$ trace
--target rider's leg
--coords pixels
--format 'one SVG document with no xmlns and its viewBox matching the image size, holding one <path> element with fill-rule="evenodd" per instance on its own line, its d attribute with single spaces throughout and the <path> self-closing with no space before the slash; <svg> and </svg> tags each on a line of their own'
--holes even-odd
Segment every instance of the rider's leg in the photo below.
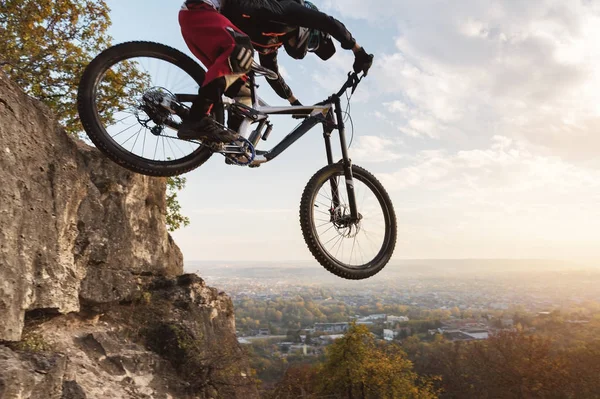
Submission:
<svg viewBox="0 0 600 399">
<path fill-rule="evenodd" d="M 239 79 L 226 90 L 224 94 L 231 98 L 232 98 L 236 101 L 245 105 L 252 108 L 251 91 L 248 82 L 243 79 Z M 228 115 L 228 128 L 237 132 L 238 132 L 241 124 L 244 118 L 236 113 L 230 111 Z"/>
<path fill-rule="evenodd" d="M 190 119 L 185 120 L 178 132 L 180 138 L 190 139 L 194 138 L 215 141 L 226 142 L 234 140 L 237 136 L 217 124 L 210 116 L 211 107 L 219 101 L 222 95 L 229 86 L 250 70 L 253 57 L 253 49 L 249 38 L 222 15 L 213 8 L 205 4 L 198 4 L 189 9 L 181 10 L 179 16 L 180 25 L 183 37 L 189 49 L 207 68 L 204 84 L 199 92 L 199 96 L 192 106 Z"/>
</svg>

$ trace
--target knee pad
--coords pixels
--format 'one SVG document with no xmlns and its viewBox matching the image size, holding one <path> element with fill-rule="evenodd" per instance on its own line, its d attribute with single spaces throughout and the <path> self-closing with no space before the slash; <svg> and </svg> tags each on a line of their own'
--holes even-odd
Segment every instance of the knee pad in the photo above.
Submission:
<svg viewBox="0 0 600 399">
<path fill-rule="evenodd" d="M 240 33 L 229 27 L 226 28 L 234 39 L 236 44 L 229 58 L 229 63 L 231 70 L 235 73 L 239 73 L 244 74 L 250 72 L 252 63 L 254 56 L 254 49 L 249 37 Z"/>
<path fill-rule="evenodd" d="M 235 99 L 241 102 L 246 105 L 251 106 L 251 90 L 247 82 L 239 78 L 225 89 L 224 95 L 230 98 Z"/>
</svg>

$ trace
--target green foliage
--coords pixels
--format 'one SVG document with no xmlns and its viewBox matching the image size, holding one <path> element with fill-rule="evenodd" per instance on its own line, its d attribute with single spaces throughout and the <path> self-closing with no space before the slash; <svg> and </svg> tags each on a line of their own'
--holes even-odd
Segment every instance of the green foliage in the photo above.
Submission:
<svg viewBox="0 0 600 399">
<path fill-rule="evenodd" d="M 286 336 L 288 341 L 296 343 L 301 343 L 300 330 L 292 329 L 288 329 Z"/>
<path fill-rule="evenodd" d="M 104 0 L 5 0 L 0 5 L 0 57 L 3 65 L 2 70 L 28 94 L 39 99 L 53 110 L 68 132 L 73 134 L 80 130 L 77 123 L 76 96 L 79 80 L 84 69 L 94 55 L 110 45 L 110 38 L 106 33 L 110 24 L 109 9 Z M 125 79 L 136 76 L 136 72 L 130 69 L 120 71 Z M 118 90 L 115 80 L 110 94 Z"/>
<path fill-rule="evenodd" d="M 268 399 L 277 399 L 298 398 L 315 399 L 322 397 L 316 388 L 319 381 L 318 369 L 310 365 L 301 365 L 288 368 L 283 377 L 273 390 L 262 396 Z"/>
<path fill-rule="evenodd" d="M 412 371 L 412 364 L 398 345 L 394 344 L 388 344 L 378 345 L 375 339 L 366 326 L 353 323 L 348 332 L 341 338 L 335 341 L 327 350 L 327 360 L 318 374 L 327 376 L 321 382 L 322 391 L 338 398 L 376 398 L 380 399 L 403 398 L 432 398 L 436 397 L 429 381 L 420 386 L 417 374 Z"/>
<path fill-rule="evenodd" d="M 48 352 L 52 350 L 52 348 L 44 339 L 42 335 L 36 332 L 32 331 L 24 331 L 20 342 L 13 343 L 10 345 L 11 349 L 34 353 L 39 352 Z"/>
<path fill-rule="evenodd" d="M 185 226 L 189 225 L 189 218 L 181 214 L 181 207 L 177 198 L 177 191 L 181 190 L 185 187 L 186 179 L 180 176 L 176 176 L 167 178 L 167 210 L 166 221 L 168 230 L 172 232 L 180 228 L 182 225 Z"/>
<path fill-rule="evenodd" d="M 412 369 L 412 364 L 398 345 L 392 344 L 379 344 L 366 326 L 353 323 L 348 332 L 327 348 L 324 362 L 313 366 L 309 365 L 294 366 L 288 369 L 281 380 L 266 397 L 272 399 L 295 398 L 317 398 L 322 397 L 342 399 L 368 399 L 417 398 L 422 399 L 435 398 L 437 394 L 432 385 L 434 379 L 421 379 Z"/>
<path fill-rule="evenodd" d="M 40 100 L 52 110 L 67 133 L 75 136 L 82 131 L 77 112 L 76 99 L 79 82 L 85 67 L 97 54 L 111 45 L 111 37 L 106 33 L 110 25 L 109 8 L 104 0 L 5 0 L 0 3 L 0 68 L 29 95 Z M 108 124 L 114 121 L 113 114 L 130 106 L 132 98 L 141 94 L 149 82 L 146 75 L 131 62 L 124 62 L 107 71 L 99 88 L 97 103 L 100 105 L 98 111 L 102 120 Z M 175 192 L 183 188 L 186 179 L 173 178 L 168 180 L 167 225 L 171 232 L 190 223 L 189 219 L 183 216 Z"/>
<path fill-rule="evenodd" d="M 397 341 L 383 343 L 368 333 L 372 330 L 379 331 L 380 326 L 358 326 L 328 347 L 321 359 L 306 355 L 302 364 L 292 356 L 283 357 L 275 344 L 266 345 L 254 353 L 253 367 L 260 365 L 259 377 L 267 388 L 278 380 L 277 384 L 261 397 L 272 399 L 295 398 L 342 398 L 399 397 L 484 398 L 516 397 L 523 398 L 600 398 L 600 304 L 593 302 L 583 302 L 575 306 L 568 306 L 541 316 L 518 307 L 502 310 L 469 312 L 458 310 L 430 310 L 409 306 L 384 304 L 385 313 L 418 317 L 407 322 L 395 323 L 394 328 L 402 328 Z M 294 335 L 298 329 L 311 326 L 310 318 L 302 317 L 308 310 L 316 323 L 322 313 L 325 322 L 332 322 L 332 316 L 342 313 L 346 321 L 355 314 L 369 315 L 379 308 L 375 299 L 368 305 L 352 307 L 339 302 L 321 288 L 313 294 L 326 300 L 311 300 L 310 294 L 301 297 L 279 298 L 265 301 L 246 298 L 236 303 L 236 314 L 243 315 L 243 326 L 260 326 L 277 311 L 283 312 L 280 333 Z M 458 317 L 480 317 L 494 327 L 501 328 L 500 319 L 513 319 L 515 329 L 496 333 L 488 340 L 451 342 L 439 334 L 430 337 L 426 330 L 441 327 L 440 319 L 450 318 L 453 311 Z M 319 351 L 324 347 L 312 346 L 313 350 Z"/>
<path fill-rule="evenodd" d="M 600 382 L 597 377 L 600 372 L 600 341 L 592 339 L 583 344 L 566 348 L 560 349 L 555 340 L 538 333 L 533 334 L 522 331 L 503 331 L 485 341 L 457 342 L 449 342 L 439 336 L 433 343 L 424 343 L 413 336 L 402 343 L 403 348 L 414 362 L 415 371 L 424 376 L 431 375 L 440 375 L 443 398 L 489 398 L 504 397 L 527 398 L 577 398 L 600 397 Z M 565 328 L 562 334 L 569 335 L 573 332 Z"/>
</svg>

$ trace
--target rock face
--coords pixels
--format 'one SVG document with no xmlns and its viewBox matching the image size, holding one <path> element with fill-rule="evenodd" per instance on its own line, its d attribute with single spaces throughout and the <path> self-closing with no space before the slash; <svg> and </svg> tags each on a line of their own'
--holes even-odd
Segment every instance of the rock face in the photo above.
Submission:
<svg viewBox="0 0 600 399">
<path fill-rule="evenodd" d="M 256 391 L 243 376 L 248 374 L 236 339 L 231 299 L 209 287 L 197 276 L 183 276 L 182 254 L 165 229 L 165 179 L 147 177 L 129 172 L 108 160 L 96 149 L 69 137 L 59 128 L 49 110 L 26 95 L 0 72 L 0 228 L 0 340 L 8 346 L 0 346 L 0 398 L 87 398 L 256 397 Z"/>
<path fill-rule="evenodd" d="M 167 233 L 165 225 L 165 180 L 152 178 L 131 173 L 110 162 L 93 148 L 69 138 L 58 127 L 48 109 L 22 94 L 4 75 L 0 76 L 0 211 L 0 312 L 6 315 L 0 319 L 0 340 L 19 340 L 25 311 L 40 308 L 55 309 L 62 313 L 80 311 L 80 298 L 86 301 L 102 303 L 119 301 L 131 295 L 134 286 L 130 284 L 133 277 L 145 273 L 157 275 L 174 275 L 182 273 L 182 255 Z"/>
<path fill-rule="evenodd" d="M 256 387 L 252 384 L 244 356 L 232 331 L 233 325 L 233 308 L 229 298 L 208 287 L 197 275 L 185 275 L 175 278 L 148 278 L 140 293 L 129 302 L 116 305 L 103 305 L 78 314 L 60 316 L 44 315 L 29 318 L 24 338 L 21 342 L 8 344 L 12 349 L 0 346 L 0 398 L 68 399 L 93 398 L 257 398 Z"/>
</svg>

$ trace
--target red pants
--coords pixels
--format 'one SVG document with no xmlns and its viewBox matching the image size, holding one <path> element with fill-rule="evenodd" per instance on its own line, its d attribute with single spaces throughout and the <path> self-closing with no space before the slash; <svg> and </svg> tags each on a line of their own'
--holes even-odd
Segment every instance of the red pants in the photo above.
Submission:
<svg viewBox="0 0 600 399">
<path fill-rule="evenodd" d="M 205 4 L 198 4 L 187 10 L 181 10 L 179 13 L 179 22 L 184 40 L 190 50 L 204 65 L 208 69 L 203 86 L 218 78 L 225 76 L 234 74 L 230 67 L 228 59 L 235 47 L 236 43 L 230 33 L 226 31 L 227 26 L 240 33 L 245 35 L 242 31 L 235 26 L 225 17 L 209 5 Z"/>
</svg>

